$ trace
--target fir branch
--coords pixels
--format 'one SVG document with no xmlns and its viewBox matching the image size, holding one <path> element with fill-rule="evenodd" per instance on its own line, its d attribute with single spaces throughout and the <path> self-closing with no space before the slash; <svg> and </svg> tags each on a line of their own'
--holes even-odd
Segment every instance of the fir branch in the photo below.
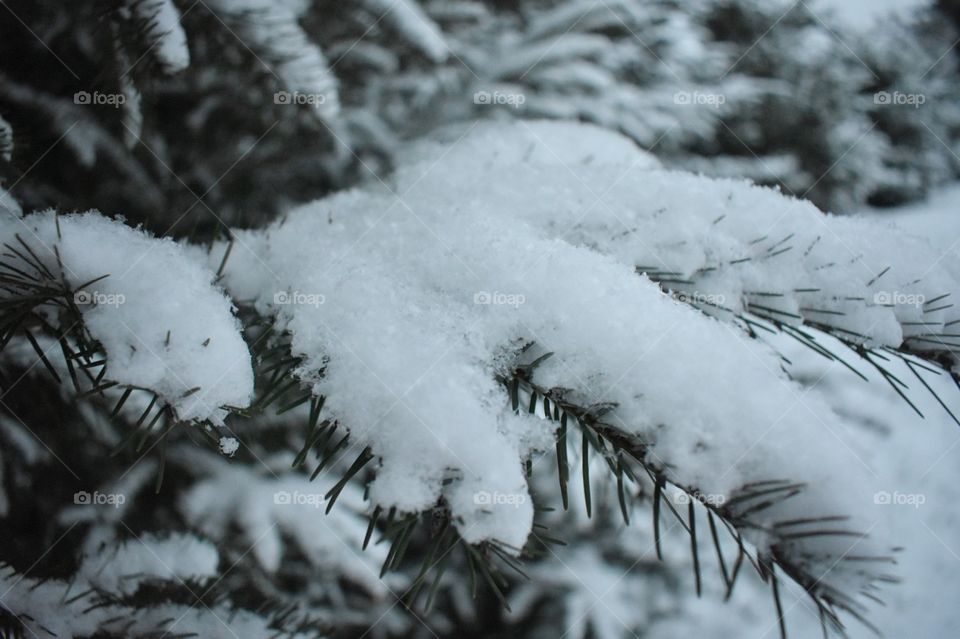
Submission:
<svg viewBox="0 0 960 639">
<path fill-rule="evenodd" d="M 547 389 L 534 383 L 531 367 L 522 365 L 498 378 L 513 398 L 521 392 L 543 397 L 563 415 L 569 416 L 584 433 L 584 441 L 593 441 L 595 451 L 603 455 L 609 454 L 602 442 L 609 443 L 618 457 L 622 455 L 638 465 L 650 476 L 654 486 L 653 504 L 654 538 L 658 556 L 662 558 L 660 532 L 661 505 L 666 504 L 690 535 L 696 581 L 699 593 L 700 574 L 694 502 L 707 511 L 715 546 L 719 555 L 721 550 L 713 517 L 723 522 L 732 539 L 737 543 L 739 554 L 730 575 L 721 560 L 721 574 L 730 596 L 744 556 L 750 560 L 760 576 L 771 583 L 778 609 L 778 619 L 782 617 L 776 582 L 771 567 L 775 566 L 805 590 L 832 629 L 843 631 L 835 612 L 840 609 L 865 622 L 865 609 L 851 594 L 842 592 L 823 583 L 805 568 L 808 559 L 792 542 L 810 536 L 844 535 L 858 540 L 865 535 L 859 531 L 829 529 L 809 526 L 832 521 L 833 517 L 811 518 L 802 522 L 795 520 L 768 527 L 757 515 L 779 502 L 799 494 L 803 489 L 803 484 L 778 479 L 751 483 L 734 492 L 723 504 L 713 503 L 704 497 L 696 487 L 690 487 L 671 477 L 669 470 L 648 456 L 648 446 L 640 439 L 604 421 L 601 416 L 613 408 L 606 404 L 600 412 L 594 407 L 583 407 L 567 400 L 565 389 Z M 748 548 L 741 533 L 753 530 L 764 532 L 774 538 L 764 556 Z M 686 522 L 664 495 L 665 486 L 671 486 L 689 497 Z M 805 529 L 795 532 L 786 532 L 789 526 L 808 525 Z M 555 411 L 546 410 L 544 418 L 551 419 Z M 891 561 L 889 557 L 882 557 L 879 562 Z"/>
</svg>

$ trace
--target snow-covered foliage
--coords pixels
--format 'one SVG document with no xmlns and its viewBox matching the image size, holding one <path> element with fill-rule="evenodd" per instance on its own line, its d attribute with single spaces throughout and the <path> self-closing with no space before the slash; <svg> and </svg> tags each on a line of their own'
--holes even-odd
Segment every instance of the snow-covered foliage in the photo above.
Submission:
<svg viewBox="0 0 960 639">
<path fill-rule="evenodd" d="M 340 109 L 336 78 L 331 71 L 321 49 L 311 41 L 298 23 L 309 6 L 307 0 L 214 0 L 209 3 L 213 9 L 223 14 L 238 32 L 242 42 L 278 81 L 284 92 L 275 94 L 275 102 L 279 104 L 311 104 L 320 113 L 330 117 Z"/>
<path fill-rule="evenodd" d="M 911 19 L 890 19 L 868 33 L 848 28 L 815 3 L 760 2 L 753 0 L 652 1 L 648 0 L 520 2 L 513 10 L 499 3 L 366 0 L 347 4 L 321 0 L 218 0 L 178 9 L 168 0 L 129 0 L 112 16 L 121 45 L 103 54 L 114 59 L 112 73 L 80 78 L 72 62 L 43 77 L 0 74 L 0 113 L 18 129 L 30 130 L 32 110 L 84 92 L 117 108 L 95 108 L 97 101 L 57 107 L 64 112 L 46 124 L 53 139 L 81 123 L 64 138 L 68 144 L 82 134 L 104 148 L 85 119 L 94 120 L 133 149 L 77 154 L 85 166 L 124 177 L 125 186 L 106 191 L 99 179 L 83 184 L 84 197 L 68 193 L 42 169 L 27 175 L 19 189 L 32 208 L 67 202 L 66 208 L 86 208 L 109 199 L 129 217 L 150 222 L 156 233 L 167 231 L 156 210 L 187 210 L 181 228 L 216 229 L 198 195 L 219 218 L 245 226 L 262 223 L 290 200 L 302 202 L 375 173 L 384 178 L 403 137 L 420 135 L 439 123 L 495 116 L 583 120 L 626 134 L 673 167 L 777 185 L 830 211 L 850 212 L 865 202 L 887 206 L 915 199 L 958 175 L 956 61 L 948 53 L 958 33 L 943 17 L 945 6 L 918 11 Z M 103 13 L 83 4 L 72 22 L 78 49 L 87 53 L 103 29 Z M 156 66 L 166 81 L 154 83 L 145 71 Z M 30 149 L 21 160 L 28 167 L 42 149 Z M 29 84 L 32 96 L 15 91 L 17 83 Z M 18 43 L 43 50 L 34 38 Z M 252 184 L 267 184 L 268 198 Z"/>
<path fill-rule="evenodd" d="M 438 28 L 424 12 L 415 0 L 364 0 L 363 4 L 375 15 L 389 24 L 406 40 L 421 50 L 423 54 L 436 63 L 444 62 L 449 54 L 449 48 Z"/>
<path fill-rule="evenodd" d="M 949 194 L 903 230 L 872 209 L 861 215 L 831 215 L 914 199 L 958 175 L 957 6 L 945 1 L 864 32 L 841 25 L 820 2 L 741 0 L 476 1 L 336 0 L 122 0 L 88 3 L 6 1 L 0 26 L 0 533 L 0 636 L 76 637 L 567 636 L 579 638 L 781 636 L 836 632 L 858 638 L 873 625 L 897 636 L 950 634 L 959 579 L 949 570 L 956 451 L 960 254 Z"/>
<path fill-rule="evenodd" d="M 150 45 L 150 53 L 156 57 L 165 72 L 174 73 L 181 71 L 189 65 L 189 52 L 186 35 L 180 23 L 182 16 L 172 0 L 123 0 L 122 16 L 134 23 L 134 28 L 140 29 Z"/>
<path fill-rule="evenodd" d="M 24 629 L 38 637 L 53 637 L 72 639 L 105 633 L 109 636 L 139 637 L 169 635 L 200 636 L 211 639 L 235 639 L 239 637 L 266 637 L 277 632 L 277 628 L 264 618 L 244 610 L 236 610 L 221 606 L 191 606 L 166 603 L 153 606 L 124 605 L 110 600 L 103 601 L 82 583 L 25 578 L 10 569 L 0 576 L 0 586 L 5 590 L 3 608 L 13 613 L 22 621 Z M 315 632 L 302 632 L 291 631 L 285 635 L 297 639 L 316 636 Z M 150 551 L 144 545 L 139 551 L 141 558 Z M 197 557 L 184 555 L 180 561 L 189 561 Z"/>
<path fill-rule="evenodd" d="M 21 218 L 7 215 L 0 226 L 0 240 L 8 251 L 4 266 L 13 275 L 5 296 L 10 304 L 32 288 L 31 278 L 66 284 L 69 299 L 50 299 L 37 310 L 54 327 L 61 323 L 60 310 L 64 307 L 81 312 L 84 326 L 93 341 L 101 347 L 109 361 L 105 379 L 129 387 L 151 390 L 183 420 L 209 420 L 221 424 L 228 408 L 248 406 L 253 392 L 253 377 L 248 350 L 229 300 L 211 284 L 215 275 L 187 259 L 182 248 L 172 241 L 152 238 L 139 231 L 95 213 L 61 216 L 50 211 Z"/>
<path fill-rule="evenodd" d="M 194 581 L 201 585 L 208 579 L 217 576 L 218 552 L 211 544 L 189 536 L 180 535 L 166 539 L 159 539 L 149 535 L 115 544 L 113 539 L 91 535 L 86 542 L 87 555 L 79 571 L 87 576 L 92 586 L 105 591 L 129 596 L 135 594 L 143 582 L 158 580 Z"/>
<path fill-rule="evenodd" d="M 229 300 L 211 284 L 215 268 L 232 299 L 273 321 L 257 341 L 282 350 L 292 382 L 310 391 L 309 423 L 348 433 L 333 450 L 349 468 L 344 479 L 312 482 L 295 471 L 269 477 L 187 452 L 176 453 L 203 477 L 179 498 L 179 509 L 189 526 L 224 545 L 229 531 L 264 570 L 277 574 L 287 554 L 284 538 L 314 567 L 360 586 L 373 597 L 384 597 L 375 565 L 396 562 L 396 548 L 361 551 L 360 540 L 371 535 L 360 516 L 370 509 L 405 518 L 442 507 L 460 540 L 518 557 L 535 537 L 535 509 L 526 466 L 555 446 L 557 419 L 562 411 L 560 474 L 567 473 L 569 427 L 583 430 L 583 451 L 613 447 L 622 474 L 624 452 L 652 477 L 650 482 L 631 472 L 625 482 L 634 496 L 653 490 L 655 503 L 695 495 L 734 535 L 741 552 L 749 542 L 762 577 L 797 581 L 835 625 L 837 609 L 866 614 L 858 593 L 868 594 L 887 576 L 892 541 L 874 529 L 871 475 L 845 464 L 847 452 L 833 441 L 838 415 L 781 373 L 779 357 L 752 333 L 764 323 L 797 333 L 825 354 L 805 325 L 832 332 L 857 348 L 871 365 L 879 348 L 953 352 L 945 333 L 957 314 L 945 300 L 957 284 L 954 258 L 923 262 L 931 246 L 868 220 L 825 216 L 811 205 L 766 188 L 669 171 L 630 141 L 593 125 L 507 120 L 451 128 L 400 153 L 402 165 L 391 178 L 302 206 L 265 230 L 237 231 L 205 255 L 97 215 L 8 214 L 3 235 L 11 278 L 10 301 L 19 300 L 32 277 L 63 284 L 85 330 L 107 359 L 103 379 L 152 392 L 182 420 L 208 420 L 222 427 L 227 408 L 250 404 L 254 370 L 270 363 L 262 350 L 252 363 Z M 216 576 L 216 550 L 190 537 L 107 544 L 122 510 L 95 521 L 72 515 L 63 522 L 98 521 L 86 545 L 91 583 L 119 597 L 135 595 L 141 581 L 125 578 L 128 565 L 139 578 L 197 580 Z M 36 308 L 41 333 L 63 321 L 52 299 Z M 104 494 L 133 494 L 153 470 L 148 465 Z M 371 483 L 363 490 L 348 481 L 372 459 Z M 298 467 L 317 440 L 310 430 Z M 691 505 L 683 526 L 693 531 L 696 515 Z M 220 451 L 239 452 L 232 437 Z M 341 501 L 328 518 L 319 509 Z"/>
<path fill-rule="evenodd" d="M 630 159 L 604 140 L 592 145 L 585 140 L 590 129 L 576 127 L 577 135 L 563 135 L 567 127 L 524 122 L 509 128 L 481 125 L 462 135 L 453 145 L 425 145 L 412 156 L 421 164 L 399 173 L 417 187 L 411 193 L 448 188 L 451 195 L 447 206 L 484 197 L 486 206 L 542 229 L 548 236 L 606 254 L 650 277 L 685 301 L 729 321 L 750 313 L 789 324 L 815 324 L 857 343 L 898 348 L 907 341 L 917 350 L 954 352 L 948 336 L 960 313 L 949 301 L 957 292 L 958 265 L 954 259 L 939 259 L 927 240 L 902 234 L 867 218 L 826 216 L 809 203 L 740 181 L 706 179 L 681 172 L 651 171 L 645 153 Z M 411 201 L 401 182 L 389 188 L 397 194 L 397 207 Z M 502 188 L 490 192 L 476 176 L 481 171 Z M 596 154 L 604 146 L 614 148 L 611 163 Z M 543 167 L 537 159 L 549 153 L 556 156 Z M 507 142 L 515 144 L 513 156 L 499 147 Z M 570 144 L 583 159 L 563 154 Z M 414 215 L 427 219 L 418 207 L 408 204 Z M 560 173 L 561 180 L 551 181 L 549 173 Z M 526 274 L 531 266 L 524 264 L 517 273 Z M 447 169 L 441 173 L 432 168 L 441 163 Z M 539 184 L 536 192 L 527 183 Z"/>
<path fill-rule="evenodd" d="M 862 336 L 870 345 L 901 346 L 902 324 L 913 325 L 923 310 L 873 303 L 883 269 L 869 264 L 894 253 L 883 242 L 900 247 L 889 273 L 898 295 L 923 296 L 929 285 L 939 294 L 955 288 L 949 264 L 919 284 L 910 283 L 924 269 L 899 235 L 860 222 L 824 217 L 810 205 L 759 187 L 652 170 L 645 152 L 628 158 L 616 146 L 611 164 L 602 153 L 608 134 L 589 127 L 535 123 L 473 126 L 451 145 L 418 147 L 389 183 L 343 193 L 293 211 L 269 230 L 241 233 L 225 272 L 228 291 L 276 317 L 291 337 L 291 353 L 304 358 L 296 373 L 326 400 L 330 418 L 347 425 L 356 448 L 368 447 L 381 461 L 369 495 L 375 505 L 406 511 L 425 510 L 442 497 L 466 541 L 497 540 L 519 549 L 531 531 L 533 508 L 523 477 L 523 460 L 549 445 L 548 423 L 511 413 L 496 378 L 518 366 L 517 349 L 528 341 L 554 356 L 537 367 L 536 379 L 543 388 L 567 388 L 566 399 L 588 406 L 606 402 L 615 407 L 603 418 L 643 445 L 649 463 L 663 469 L 673 483 L 738 504 L 741 516 L 752 511 L 751 492 L 803 477 L 800 494 L 760 509 L 749 536 L 765 552 L 782 553 L 810 571 L 820 588 L 840 592 L 864 589 L 877 574 L 865 565 L 834 566 L 868 518 L 869 491 L 828 436 L 834 417 L 826 406 L 799 400 L 799 389 L 780 376 L 777 358 L 747 336 L 673 300 L 635 270 L 652 271 L 659 253 L 669 254 L 656 271 L 684 282 L 698 272 L 707 288 L 687 292 L 740 312 L 823 321 L 820 313 L 840 316 L 834 330 Z M 803 529 L 839 512 L 852 519 L 836 536 L 811 534 Z M 928 313 L 924 331 L 943 332 L 943 309 Z M 883 555 L 884 547 L 863 540 L 865 555 Z M 574 148 L 552 145 L 577 139 Z M 915 239 L 913 252 L 929 248 Z M 842 471 L 845 491 L 835 491 Z"/>
<path fill-rule="evenodd" d="M 325 574 L 347 579 L 365 588 L 373 594 L 383 594 L 386 590 L 377 575 L 387 552 L 383 546 L 372 547 L 365 552 L 360 548 L 368 523 L 362 516 L 366 509 L 361 490 L 351 485 L 339 496 L 337 508 L 324 515 L 325 495 L 335 482 L 331 480 L 311 482 L 308 478 L 297 474 L 267 477 L 253 475 L 245 467 L 232 467 L 219 460 L 203 460 L 212 472 L 211 476 L 196 483 L 182 498 L 181 509 L 188 523 L 215 538 L 231 530 L 231 523 L 239 529 L 242 543 L 249 547 L 253 556 L 265 570 L 275 572 L 280 566 L 284 546 L 282 536 L 290 537 L 309 562 Z"/>
</svg>

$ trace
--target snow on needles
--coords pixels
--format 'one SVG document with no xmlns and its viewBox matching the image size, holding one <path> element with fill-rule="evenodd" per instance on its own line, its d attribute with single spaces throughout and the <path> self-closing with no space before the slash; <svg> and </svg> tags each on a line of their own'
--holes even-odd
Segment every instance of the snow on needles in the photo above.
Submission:
<svg viewBox="0 0 960 639">
<path fill-rule="evenodd" d="M 110 592 L 118 592 L 127 595 L 134 595 L 142 583 L 154 580 L 190 580 L 202 583 L 216 576 L 219 557 L 217 550 L 211 543 L 187 534 L 175 534 L 163 539 L 147 534 L 140 538 L 129 539 L 114 545 L 109 545 L 114 539 L 93 533 L 86 541 L 84 562 L 80 570 L 94 586 Z"/>
<path fill-rule="evenodd" d="M 223 406 L 245 407 L 254 393 L 251 360 L 230 300 L 212 284 L 215 275 L 187 257 L 185 250 L 171 240 L 151 238 L 145 233 L 94 213 L 59 216 L 50 211 L 19 218 L 9 214 L 0 215 L 0 239 L 6 247 L 7 259 L 13 258 L 9 248 L 19 246 L 18 235 L 58 279 L 61 275 L 74 293 L 74 302 L 83 315 L 84 326 L 108 354 L 106 380 L 154 391 L 183 420 L 209 420 L 220 424 L 227 413 Z M 56 307 L 46 306 L 37 310 L 48 311 L 56 322 Z M 20 263 L 19 269 L 30 272 L 30 267 Z"/>
<path fill-rule="evenodd" d="M 352 485 L 345 488 L 335 508 L 324 514 L 324 495 L 335 482 L 335 478 L 322 477 L 312 482 L 306 477 L 294 474 L 264 478 L 220 459 L 198 458 L 193 454 L 190 464 L 191 469 L 202 469 L 211 476 L 198 481 L 180 500 L 180 509 L 188 523 L 215 539 L 239 534 L 254 559 L 266 570 L 274 572 L 280 567 L 285 537 L 295 544 L 313 566 L 329 569 L 329 574 L 347 578 L 373 594 L 382 594 L 387 591 L 378 577 L 379 569 L 387 554 L 386 545 L 374 545 L 363 551 L 360 546 L 368 523 L 362 514 L 364 507 L 362 490 Z"/>
<path fill-rule="evenodd" d="M 167 73 L 175 73 L 188 67 L 190 60 L 187 38 L 180 22 L 181 18 L 180 12 L 171 0 L 126 0 L 124 7 L 137 21 L 145 26 L 151 41 L 157 43 L 150 48 Z"/>
<path fill-rule="evenodd" d="M 292 350 L 305 358 L 299 374 L 327 398 L 325 411 L 350 429 L 355 451 L 368 444 L 381 462 L 369 495 L 374 503 L 408 512 L 424 509 L 445 497 L 462 536 L 471 543 L 493 538 L 522 547 L 534 515 L 521 464 L 533 450 L 549 446 L 551 423 L 513 413 L 495 374 L 510 371 L 519 346 L 529 341 L 556 355 L 536 370 L 536 381 L 546 387 L 564 387 L 577 403 L 617 402 L 605 420 L 650 444 L 647 462 L 664 469 L 674 482 L 709 495 L 734 495 L 759 481 L 804 480 L 803 492 L 753 515 L 758 546 L 790 556 L 828 587 L 857 591 L 875 576 L 870 567 L 836 560 L 855 546 L 857 555 L 882 555 L 885 550 L 867 539 L 808 534 L 802 523 L 788 533 L 772 528 L 775 523 L 820 516 L 851 516 L 844 528 L 866 531 L 872 500 L 867 471 L 837 444 L 833 431 L 844 426 L 825 404 L 808 397 L 782 374 L 776 355 L 732 326 L 675 301 L 635 268 L 639 259 L 668 252 L 680 272 L 740 253 L 739 238 L 767 233 L 776 243 L 778 224 L 809 236 L 818 229 L 806 216 L 816 209 L 766 189 L 653 169 L 645 152 L 626 157 L 618 144 L 611 163 L 603 154 L 609 134 L 587 125 L 518 122 L 481 124 L 451 143 L 416 148 L 390 182 L 338 194 L 297 209 L 268 230 L 242 233 L 227 268 L 226 286 L 239 299 L 254 299 L 261 311 L 274 313 L 292 335 Z M 730 292 L 755 288 L 750 278 L 771 277 L 775 285 L 789 285 L 818 269 L 804 261 L 769 261 L 751 271 L 734 270 L 720 279 Z M 866 294 L 851 268 L 816 280 L 819 286 Z M 877 335 L 885 343 L 899 340 L 899 327 L 891 310 Z M 730 229 L 706 238 L 711 222 L 726 212 Z M 867 227 L 826 220 L 840 235 Z M 860 241 L 900 241 L 877 230 Z"/>
<path fill-rule="evenodd" d="M 309 7 L 309 2 L 302 0 L 211 0 L 210 5 L 227 20 L 258 59 L 289 93 L 274 95 L 276 104 L 311 104 L 322 117 L 335 116 L 339 110 L 338 84 L 321 49 L 310 41 L 298 22 Z"/>
</svg>

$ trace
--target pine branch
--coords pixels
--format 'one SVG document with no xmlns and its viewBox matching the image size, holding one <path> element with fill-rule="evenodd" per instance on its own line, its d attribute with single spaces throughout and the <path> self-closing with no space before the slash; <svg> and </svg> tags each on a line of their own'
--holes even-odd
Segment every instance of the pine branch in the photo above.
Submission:
<svg viewBox="0 0 960 639">
<path fill-rule="evenodd" d="M 95 401 L 111 417 L 119 419 L 125 405 L 133 393 L 144 394 L 151 398 L 127 437 L 110 455 L 116 455 L 129 447 L 137 454 L 162 442 L 175 427 L 183 423 L 177 416 L 174 407 L 151 389 L 112 380 L 108 375 L 109 357 L 103 347 L 86 326 L 80 305 L 90 302 L 83 298 L 92 285 L 110 277 L 106 274 L 73 287 L 67 282 L 57 249 L 53 248 L 57 264 L 51 265 L 39 257 L 39 252 L 19 235 L 15 235 L 16 244 L 4 243 L 0 261 L 0 355 L 15 341 L 23 340 L 29 345 L 42 368 L 57 385 L 64 385 L 66 376 L 75 399 Z M 232 439 L 232 435 L 223 427 L 205 419 L 202 424 L 195 424 L 215 448 L 222 448 L 224 440 Z M 185 398 L 200 389 L 186 390 Z M 45 347 L 38 341 L 40 336 L 50 346 Z M 149 441 L 158 432 L 156 439 Z"/>
<path fill-rule="evenodd" d="M 713 503 L 695 487 L 686 485 L 648 455 L 648 444 L 603 420 L 603 415 L 615 408 L 609 405 L 583 407 L 567 400 L 565 389 L 545 389 L 533 382 L 534 364 L 520 365 L 508 376 L 499 379 L 513 398 L 525 393 L 534 398 L 542 398 L 548 408 L 543 417 L 552 421 L 558 412 L 565 417 L 564 427 L 572 421 L 584 432 L 584 441 L 591 441 L 593 450 L 609 460 L 612 450 L 614 458 L 628 460 L 649 476 L 655 488 L 653 497 L 654 541 L 660 558 L 660 533 L 661 505 L 665 504 L 690 536 L 698 594 L 701 580 L 697 550 L 696 504 L 706 511 L 714 543 L 720 559 L 722 577 L 731 593 L 743 557 L 749 559 L 765 582 L 770 578 L 781 622 L 782 617 L 776 583 L 771 567 L 775 566 L 805 590 L 827 624 L 835 631 L 843 631 L 835 611 L 841 610 L 868 624 L 865 607 L 849 593 L 842 592 L 824 583 L 806 568 L 809 558 L 795 542 L 809 537 L 824 536 L 847 536 L 854 540 L 865 537 L 862 532 L 825 525 L 843 519 L 835 516 L 778 522 L 772 526 L 766 524 L 766 512 L 772 506 L 801 493 L 804 484 L 777 479 L 748 484 L 735 491 L 721 504 Z M 727 574 L 713 518 L 719 519 L 738 547 L 739 554 L 732 572 Z M 679 490 L 687 496 L 688 512 L 686 520 L 663 495 L 666 486 Z M 762 532 L 773 540 L 764 554 L 747 546 L 742 533 Z M 875 563 L 892 562 L 890 557 L 877 557 Z M 568 481 L 561 469 L 559 478 L 562 486 Z M 611 470 L 616 477 L 620 466 Z M 544 361 L 542 356 L 536 363 Z"/>
</svg>

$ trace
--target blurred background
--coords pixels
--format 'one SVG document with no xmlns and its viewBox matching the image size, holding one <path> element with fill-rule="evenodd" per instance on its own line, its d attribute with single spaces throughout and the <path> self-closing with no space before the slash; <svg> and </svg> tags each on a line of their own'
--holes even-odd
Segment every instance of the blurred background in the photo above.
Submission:
<svg viewBox="0 0 960 639">
<path fill-rule="evenodd" d="M 960 6 L 955 0 L 807 0 L 608 0 L 438 1 L 176 0 L 172 16 L 151 11 L 157 0 L 5 0 L 0 7 L 0 178 L 26 208 L 95 209 L 144 223 L 157 233 L 210 238 L 230 226 L 257 226 L 288 206 L 364 180 L 387 177 L 398 144 L 452 121 L 479 118 L 562 118 L 591 122 L 619 131 L 672 167 L 774 185 L 838 214 L 915 202 L 957 178 L 960 108 L 956 45 Z"/>
</svg>

